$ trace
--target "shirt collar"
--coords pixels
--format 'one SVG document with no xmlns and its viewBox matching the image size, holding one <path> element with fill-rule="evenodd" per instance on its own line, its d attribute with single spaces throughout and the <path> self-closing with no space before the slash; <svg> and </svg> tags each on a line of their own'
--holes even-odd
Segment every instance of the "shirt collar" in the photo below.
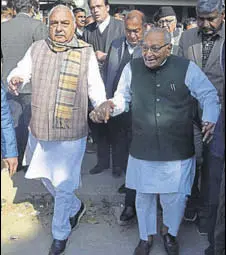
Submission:
<svg viewBox="0 0 226 255">
<path fill-rule="evenodd" d="M 76 31 L 81 37 L 83 34 L 83 30 L 82 30 L 78 28 L 77 27 Z"/>
<path fill-rule="evenodd" d="M 110 15 L 108 15 L 108 17 L 101 23 L 97 23 L 99 31 L 100 31 L 102 34 L 108 25 L 109 25 L 110 21 Z"/>
<path fill-rule="evenodd" d="M 131 46 L 127 40 L 126 39 L 126 44 L 128 48 L 129 53 L 132 54 L 133 54 L 134 51 L 137 46 Z"/>
</svg>

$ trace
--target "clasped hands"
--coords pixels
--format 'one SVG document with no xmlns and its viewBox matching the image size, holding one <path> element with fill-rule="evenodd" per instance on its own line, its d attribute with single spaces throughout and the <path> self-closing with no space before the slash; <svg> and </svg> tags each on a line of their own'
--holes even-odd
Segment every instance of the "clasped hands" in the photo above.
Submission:
<svg viewBox="0 0 226 255">
<path fill-rule="evenodd" d="M 115 106 L 113 102 L 109 100 L 104 102 L 100 105 L 101 106 L 95 108 L 89 115 L 90 118 L 93 122 L 98 123 L 107 123 L 110 117 L 111 112 L 112 113 Z"/>
</svg>

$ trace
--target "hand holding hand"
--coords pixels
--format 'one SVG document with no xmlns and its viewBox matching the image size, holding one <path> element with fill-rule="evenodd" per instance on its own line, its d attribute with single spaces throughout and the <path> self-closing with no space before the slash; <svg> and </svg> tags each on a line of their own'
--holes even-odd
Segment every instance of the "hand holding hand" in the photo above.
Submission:
<svg viewBox="0 0 226 255">
<path fill-rule="evenodd" d="M 7 158 L 3 159 L 3 160 L 7 166 L 8 170 L 9 168 L 9 174 L 11 178 L 15 173 L 17 169 L 18 163 L 18 159 L 17 157 L 13 157 L 11 158 Z"/>
<path fill-rule="evenodd" d="M 107 123 L 110 117 L 110 114 L 113 110 L 115 106 L 113 102 L 109 100 L 103 103 L 98 107 L 93 110 L 89 115 L 90 118 L 93 122 L 98 123 Z"/>
<path fill-rule="evenodd" d="M 9 83 L 8 86 L 8 88 L 9 92 L 17 96 L 19 95 L 18 88 L 23 82 L 23 79 L 19 77 L 12 77 L 12 78 Z"/>
<path fill-rule="evenodd" d="M 210 122 L 202 122 L 202 133 L 204 134 L 203 141 L 204 142 L 208 143 L 207 144 L 212 140 L 213 136 L 214 128 L 215 128 L 215 124 Z"/>
</svg>

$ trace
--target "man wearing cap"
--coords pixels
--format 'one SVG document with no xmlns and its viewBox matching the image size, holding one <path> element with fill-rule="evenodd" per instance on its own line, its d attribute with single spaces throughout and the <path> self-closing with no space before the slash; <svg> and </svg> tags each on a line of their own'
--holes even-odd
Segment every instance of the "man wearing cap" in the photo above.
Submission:
<svg viewBox="0 0 226 255">
<path fill-rule="evenodd" d="M 165 28 L 171 33 L 171 37 L 172 41 L 171 42 L 173 47 L 172 48 L 172 54 L 177 55 L 178 50 L 178 46 L 181 35 L 183 31 L 182 29 L 178 28 L 177 27 L 177 21 L 176 14 L 173 8 L 169 6 L 162 6 L 164 7 L 160 7 L 156 13 L 154 15 L 154 21 L 158 27 Z"/>
<path fill-rule="evenodd" d="M 178 55 L 189 59 L 195 62 L 204 72 L 212 83 L 216 88 L 221 102 L 223 93 L 224 75 L 220 63 L 220 49 L 225 37 L 224 10 L 222 0 L 213 0 L 209 1 L 205 0 L 199 0 L 196 7 L 197 17 L 197 27 L 184 32 L 181 37 L 179 44 L 179 48 Z M 216 167 L 215 160 L 219 162 L 217 158 L 210 153 L 209 146 L 204 144 L 203 153 L 203 158 L 201 192 L 201 197 L 202 209 L 199 213 L 199 232 L 204 233 L 211 232 L 212 227 L 210 227 L 208 231 L 207 227 L 214 226 L 216 215 L 216 204 L 217 202 L 215 198 L 218 197 L 219 187 L 220 186 L 219 181 L 221 179 L 222 167 Z M 193 187 L 193 190 L 198 190 L 198 181 L 194 183 L 197 187 Z M 190 205 L 190 209 L 194 211 L 194 205 L 191 201 Z M 210 165 L 215 166 L 213 169 Z M 195 196 L 192 195 L 191 198 Z"/>
</svg>

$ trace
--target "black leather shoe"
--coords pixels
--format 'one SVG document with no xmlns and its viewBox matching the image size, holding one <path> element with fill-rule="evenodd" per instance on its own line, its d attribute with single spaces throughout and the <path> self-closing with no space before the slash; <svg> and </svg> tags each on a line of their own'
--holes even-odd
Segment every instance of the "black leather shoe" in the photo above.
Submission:
<svg viewBox="0 0 226 255">
<path fill-rule="evenodd" d="M 113 177 L 117 178 L 121 177 L 123 171 L 122 170 L 120 167 L 113 167 L 112 174 Z"/>
<path fill-rule="evenodd" d="M 166 251 L 168 255 L 179 255 L 179 247 L 178 243 L 176 239 L 177 238 L 173 236 L 168 233 L 163 236 L 164 246 Z"/>
<path fill-rule="evenodd" d="M 128 207 L 125 207 L 120 217 L 120 221 L 125 222 L 127 222 L 134 218 L 136 216 L 136 212 L 134 208 L 130 206 L 126 206 Z"/>
<path fill-rule="evenodd" d="M 78 214 L 76 214 L 72 217 L 70 219 L 71 228 L 73 229 L 73 228 L 77 227 L 80 221 L 80 220 L 85 213 L 86 209 L 86 205 L 85 207 L 84 203 L 82 203 L 80 209 L 77 213 Z"/>
<path fill-rule="evenodd" d="M 54 239 L 52 244 L 48 255 L 59 255 L 63 253 L 66 247 L 66 244 L 68 239 L 64 240 L 60 240 Z"/>
<path fill-rule="evenodd" d="M 140 240 L 140 241 L 134 252 L 134 255 L 149 255 L 151 248 L 153 244 L 153 237 L 148 241 Z"/>
<path fill-rule="evenodd" d="M 91 174 L 97 174 L 102 172 L 107 169 L 108 169 L 108 167 L 104 167 L 97 165 L 88 172 Z"/>
</svg>

